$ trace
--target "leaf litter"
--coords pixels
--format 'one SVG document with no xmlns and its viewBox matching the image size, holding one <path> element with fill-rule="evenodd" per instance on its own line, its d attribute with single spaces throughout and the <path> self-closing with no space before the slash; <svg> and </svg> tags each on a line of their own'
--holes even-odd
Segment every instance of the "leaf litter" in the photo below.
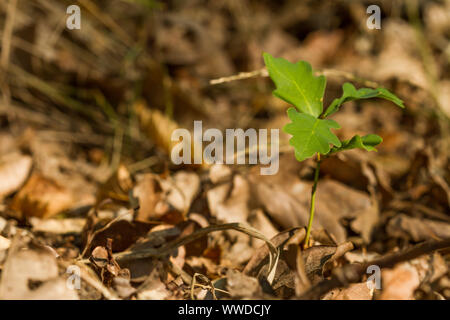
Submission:
<svg viewBox="0 0 450 320">
<path fill-rule="evenodd" d="M 66 9 L 59 1 L 39 1 L 30 6 L 18 4 L 6 74 L 0 82 L 8 97 L 0 105 L 0 299 L 251 299 L 450 299 L 449 257 L 450 193 L 448 102 L 448 3 L 424 2 L 417 8 L 405 6 L 405 14 L 391 12 L 378 33 L 359 28 L 365 12 L 362 3 L 322 1 L 315 6 L 288 0 L 277 7 L 245 1 L 234 3 L 171 2 L 170 6 L 149 13 L 139 4 L 112 0 L 102 9 L 106 17 L 121 24 L 106 25 L 91 16 L 82 17 L 87 31 L 82 35 L 64 32 L 54 38 L 47 36 Z M 323 159 L 310 248 L 303 249 L 313 174 L 312 161 L 297 162 L 324 147 L 319 144 L 294 152 L 287 151 L 289 135 L 280 133 L 280 171 L 274 176 L 260 176 L 258 166 L 200 165 L 175 166 L 170 162 L 171 132 L 176 128 L 192 128 L 193 120 L 202 119 L 209 128 L 279 128 L 288 121 L 286 102 L 272 99 L 272 85 L 264 76 L 262 51 L 293 61 L 306 60 L 313 66 L 297 66 L 314 80 L 327 76 L 328 88 L 323 102 L 304 97 L 314 117 L 328 104 L 332 122 L 324 124 L 327 148 L 377 148 L 377 154 L 354 150 Z M 407 107 L 405 113 L 382 101 L 352 100 L 381 94 L 398 103 L 388 92 L 398 95 Z M 368 287 L 366 267 L 374 262 L 381 267 L 381 290 Z M 330 29 L 328 16 L 351 11 L 346 22 Z M 80 290 L 69 289 L 70 266 L 80 271 Z M 278 88 L 278 96 L 301 107 L 304 103 L 292 99 L 287 88 Z M 247 70 L 250 79 L 230 81 L 226 77 Z M 0 4 L 0 24 L 4 26 L 8 1 Z M 414 14 L 423 18 L 418 29 L 414 22 Z M 369 135 L 370 131 L 383 138 L 383 144 Z M 334 109 L 346 100 L 339 113 L 333 114 Z M 323 91 L 322 81 L 311 90 Z M 389 4 L 381 2 L 382 9 L 389 13 Z M 376 91 L 379 83 L 390 92 Z M 210 80 L 221 77 L 216 85 L 208 85 Z M 294 121 L 298 115 L 293 110 L 289 117 Z M 334 120 L 343 126 L 335 131 Z"/>
</svg>

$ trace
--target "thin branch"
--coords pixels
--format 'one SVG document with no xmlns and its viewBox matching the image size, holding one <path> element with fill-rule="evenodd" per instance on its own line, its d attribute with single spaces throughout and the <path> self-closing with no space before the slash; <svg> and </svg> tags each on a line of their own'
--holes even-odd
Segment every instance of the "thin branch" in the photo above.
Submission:
<svg viewBox="0 0 450 320">
<path fill-rule="evenodd" d="M 227 230 L 232 229 L 262 240 L 266 243 L 271 253 L 269 263 L 269 271 L 267 277 L 270 284 L 273 281 L 279 256 L 279 252 L 277 248 L 270 240 L 257 230 L 241 223 L 230 223 L 228 224 L 215 225 L 200 229 L 185 237 L 179 238 L 172 241 L 159 248 L 149 248 L 133 251 L 127 251 L 115 254 L 114 253 L 114 258 L 119 261 L 126 261 L 138 259 L 163 257 L 171 254 L 177 248 L 200 238 L 212 232 Z M 80 262 L 88 263 L 90 259 L 82 259 Z"/>
<path fill-rule="evenodd" d="M 333 77 L 343 78 L 347 80 L 356 82 L 361 84 L 365 86 L 374 88 L 379 87 L 379 83 L 359 77 L 352 73 L 340 70 L 332 69 L 322 69 L 315 72 L 318 75 L 323 75 Z M 256 70 L 247 72 L 241 72 L 237 74 L 233 75 L 210 80 L 209 85 L 216 85 L 231 82 L 233 81 L 249 79 L 259 77 L 267 77 L 269 76 L 268 72 L 266 68 Z"/>
</svg>

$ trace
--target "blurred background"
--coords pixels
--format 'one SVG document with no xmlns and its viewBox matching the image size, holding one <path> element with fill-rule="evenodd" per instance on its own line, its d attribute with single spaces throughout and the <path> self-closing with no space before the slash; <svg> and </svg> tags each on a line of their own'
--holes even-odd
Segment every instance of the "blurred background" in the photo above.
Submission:
<svg viewBox="0 0 450 320">
<path fill-rule="evenodd" d="M 353 151 L 323 162 L 322 177 L 325 181 L 319 194 L 316 228 L 323 227 L 339 242 L 349 239 L 380 253 L 405 243 L 450 236 L 450 121 L 450 0 L 389 0 L 384 1 L 314 0 L 259 0 L 175 0 L 169 1 L 147 0 L 2 0 L 0 4 L 0 200 L 0 215 L 10 223 L 29 226 L 28 217 L 85 217 L 89 208 L 111 198 L 123 207 L 132 208 L 135 203 L 129 192 L 139 184 L 138 174 L 152 173 L 164 178 L 193 173 L 198 178 L 182 177 L 177 187 L 188 190 L 188 205 L 170 203 L 179 211 L 155 209 L 154 200 L 139 200 L 141 220 L 148 221 L 163 218 L 164 223 L 177 224 L 195 211 L 197 224 L 241 221 L 249 223 L 271 237 L 280 230 L 306 223 L 312 162 L 296 163 L 286 135 L 280 131 L 280 174 L 262 178 L 252 166 L 234 167 L 229 190 L 217 198 L 208 194 L 222 177 L 230 177 L 230 172 L 203 166 L 175 167 L 170 160 L 170 134 L 177 127 L 192 129 L 194 120 L 202 120 L 204 128 L 281 128 L 287 121 L 287 104 L 272 96 L 273 85 L 263 69 L 263 51 L 290 61 L 307 60 L 316 72 L 328 76 L 324 106 L 341 95 L 341 85 L 347 80 L 359 87 L 385 87 L 405 101 L 406 109 L 398 109 L 390 102 L 374 100 L 348 103 L 333 117 L 344 128 L 336 132 L 342 140 L 357 134 L 376 133 L 385 139 L 376 154 Z M 77 4 L 81 10 L 81 30 L 66 29 L 67 6 Z M 374 3 L 381 8 L 381 29 L 368 29 L 366 8 Z M 241 245 L 221 255 L 240 267 L 250 256 Z M 150 183 L 141 191 L 146 196 L 161 191 Z M 73 244 L 74 257 L 82 250 L 81 240 L 65 240 Z M 246 72 L 238 81 L 228 77 Z M 135 239 L 116 250 L 125 250 Z"/>
</svg>

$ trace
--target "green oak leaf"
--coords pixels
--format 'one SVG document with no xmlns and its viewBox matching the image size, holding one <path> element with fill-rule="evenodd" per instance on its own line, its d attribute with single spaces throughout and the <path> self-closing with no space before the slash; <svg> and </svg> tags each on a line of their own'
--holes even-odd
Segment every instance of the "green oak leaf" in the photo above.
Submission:
<svg viewBox="0 0 450 320">
<path fill-rule="evenodd" d="M 381 137 L 375 134 L 369 134 L 362 137 L 358 135 L 353 136 L 351 139 L 342 141 L 342 145 L 339 147 L 333 147 L 331 153 L 358 148 L 363 149 L 367 151 L 377 151 L 375 147 L 380 144 L 383 140 Z"/>
<path fill-rule="evenodd" d="M 341 143 L 335 134 L 330 131 L 331 128 L 337 129 L 341 128 L 338 123 L 332 120 L 320 119 L 316 118 L 310 114 L 297 112 L 294 108 L 289 108 L 287 112 L 289 118 L 292 122 L 284 126 L 283 130 L 287 133 L 292 135 L 292 137 L 289 141 L 292 146 L 294 146 L 296 159 L 302 161 L 312 156 L 316 153 L 325 154 L 329 153 L 331 148 L 330 144 L 340 148 Z"/>
<path fill-rule="evenodd" d="M 313 75 L 311 66 L 308 62 L 300 61 L 296 63 L 292 63 L 282 58 L 275 58 L 268 53 L 264 53 L 263 57 L 271 79 L 276 84 L 276 89 L 273 94 L 283 100 L 297 107 L 300 112 L 312 115 L 316 118 L 323 112 L 323 97 L 326 84 L 326 78 L 322 76 L 317 77 Z"/>
<path fill-rule="evenodd" d="M 394 103 L 399 107 L 404 108 L 403 101 L 393 94 L 386 89 L 382 88 L 373 89 L 369 88 L 362 88 L 358 90 L 350 83 L 344 83 L 343 88 L 343 92 L 342 97 L 334 99 L 331 104 L 325 112 L 323 117 L 326 117 L 336 112 L 343 103 L 354 100 L 374 98 L 382 98 L 390 101 Z"/>
</svg>

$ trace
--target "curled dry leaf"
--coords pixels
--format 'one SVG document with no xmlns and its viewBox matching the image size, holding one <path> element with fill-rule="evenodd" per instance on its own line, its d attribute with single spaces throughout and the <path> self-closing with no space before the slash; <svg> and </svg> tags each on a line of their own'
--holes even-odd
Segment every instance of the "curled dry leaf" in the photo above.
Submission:
<svg viewBox="0 0 450 320">
<path fill-rule="evenodd" d="M 420 282 L 428 281 L 432 283 L 439 279 L 443 276 L 447 274 L 448 270 L 445 260 L 438 252 L 434 252 L 433 254 L 429 255 L 425 255 L 419 258 L 410 261 L 410 264 L 415 267 L 419 275 Z"/>
<path fill-rule="evenodd" d="M 336 246 L 326 246 L 324 245 L 314 246 L 306 249 L 303 253 L 305 269 L 306 274 L 310 280 L 313 284 L 318 282 L 323 279 L 323 273 L 325 272 L 327 265 L 335 261 L 339 258 L 343 256 L 347 252 L 353 249 L 353 244 L 350 242 L 346 242 Z"/>
<path fill-rule="evenodd" d="M 249 206 L 250 195 L 248 182 L 240 175 L 235 175 L 232 181 L 224 183 L 208 190 L 207 195 L 208 205 L 212 216 L 221 222 L 228 223 L 240 222 L 241 223 L 248 223 L 250 211 Z M 252 241 L 243 234 L 231 230 L 226 232 L 227 236 L 233 239 L 231 246 L 223 251 L 223 258 L 232 262 L 234 266 L 238 266 L 248 261 L 253 254 Z M 221 235 L 213 235 L 215 238 Z"/>
<path fill-rule="evenodd" d="M 124 165 L 120 165 L 118 169 L 110 175 L 108 179 L 103 183 L 100 186 L 97 191 L 96 200 L 97 203 L 100 203 L 107 199 L 112 200 L 120 204 L 128 203 L 129 199 L 128 197 L 128 193 L 133 186 L 131 176 L 128 170 Z"/>
<path fill-rule="evenodd" d="M 359 283 L 352 284 L 345 288 L 335 289 L 326 294 L 322 299 L 325 300 L 373 300 L 373 289 L 369 288 L 367 282 L 363 282 Z"/>
<path fill-rule="evenodd" d="M 252 211 L 248 217 L 248 221 L 251 226 L 258 230 L 269 239 L 273 238 L 278 232 L 277 230 L 268 217 L 264 213 L 262 210 L 258 209 Z M 253 247 L 257 248 L 264 244 L 263 240 L 254 239 L 253 243 Z"/>
<path fill-rule="evenodd" d="M 295 228 L 280 233 L 275 236 L 271 240 L 280 252 L 280 254 L 272 285 L 268 288 L 265 280 L 265 274 L 267 274 L 268 264 L 268 248 L 261 247 L 255 251 L 252 257 L 242 272 L 255 277 L 266 284 L 263 290 L 279 297 L 286 298 L 292 297 L 295 293 L 297 269 L 296 259 L 297 257 L 297 251 L 291 249 L 292 247 L 299 248 L 299 245 L 303 240 L 305 236 L 305 228 Z"/>
<path fill-rule="evenodd" d="M 3 269 L 0 282 L 0 299 L 32 299 L 67 300 L 78 299 L 77 291 L 68 288 L 64 279 L 58 275 L 58 266 L 55 256 L 47 249 L 35 246 L 22 250 L 17 247 L 11 248 Z"/>
<path fill-rule="evenodd" d="M 29 174 L 32 164 L 32 160 L 30 156 L 14 153 L 0 157 L 0 200 L 14 192 L 18 190 L 25 181 Z"/>
<path fill-rule="evenodd" d="M 161 186 L 166 195 L 167 202 L 176 209 L 184 214 L 186 214 L 190 207 L 192 202 L 197 195 L 199 191 L 200 187 L 200 178 L 196 173 L 184 171 L 179 171 L 169 178 L 161 180 Z"/>
<path fill-rule="evenodd" d="M 160 218 L 165 214 L 168 209 L 162 202 L 163 197 L 162 193 L 162 189 L 158 180 L 155 175 L 151 174 L 146 174 L 137 177 L 137 183 L 132 192 L 134 198 L 137 198 L 139 202 L 139 208 L 138 212 L 136 216 L 136 220 L 145 221 L 156 220 Z"/>
<path fill-rule="evenodd" d="M 176 142 L 171 141 L 171 136 L 173 131 L 179 127 L 177 123 L 169 118 L 158 110 L 151 109 L 146 106 L 144 102 L 139 102 L 134 105 L 134 110 L 139 117 L 141 126 L 149 138 L 164 152 L 168 155 L 170 155 L 172 149 L 176 144 Z"/>
<path fill-rule="evenodd" d="M 251 276 L 256 276 L 261 273 L 261 269 L 267 264 L 268 264 L 270 251 L 266 245 L 262 245 L 259 249 L 254 251 L 254 253 L 252 257 L 243 270 L 244 274 Z M 271 241 L 278 249 L 283 248 L 286 244 L 291 243 L 300 243 L 304 239 L 306 232 L 304 228 L 292 228 L 278 234 L 271 239 Z"/>
<path fill-rule="evenodd" d="M 243 298 L 250 298 L 254 299 L 262 296 L 262 289 L 257 279 L 246 275 L 242 273 L 235 270 L 230 269 L 226 275 L 226 286 L 227 290 L 231 297 L 236 299 Z"/>
<path fill-rule="evenodd" d="M 421 219 L 408 216 L 404 214 L 399 214 L 391 219 L 388 223 L 386 229 L 390 236 L 399 238 L 410 239 L 416 242 L 431 239 L 444 239 L 450 237 L 450 224 L 447 222 L 443 222 L 426 219 Z"/>
<path fill-rule="evenodd" d="M 207 194 L 208 204 L 212 215 L 220 221 L 227 223 L 240 222 L 246 222 L 249 215 L 249 210 L 248 203 L 250 199 L 249 188 L 248 182 L 240 175 L 235 175 L 233 181 L 216 187 L 208 191 Z"/>
<path fill-rule="evenodd" d="M 18 218 L 26 218 L 34 216 L 41 218 L 48 218 L 70 208 L 74 200 L 72 193 L 58 182 L 43 176 L 38 173 L 34 173 L 28 180 L 24 187 L 14 197 L 10 207 L 18 216 Z"/>
<path fill-rule="evenodd" d="M 133 191 L 133 197 L 137 198 L 139 202 L 139 210 L 136 219 L 141 221 L 160 220 L 170 223 L 175 224 L 184 220 L 192 202 L 199 192 L 200 186 L 200 180 L 197 174 L 189 172 L 179 171 L 174 176 L 163 179 L 156 175 L 150 174 L 141 175 L 137 177 L 138 182 Z"/>
<path fill-rule="evenodd" d="M 94 249 L 91 254 L 90 259 L 94 267 L 103 283 L 108 287 L 114 286 L 117 291 L 121 297 L 125 297 L 132 293 L 130 290 L 130 286 L 129 282 L 130 278 L 130 271 L 125 268 L 121 268 L 114 258 L 112 252 L 112 239 L 107 239 L 106 247 L 99 246 Z M 119 280 L 116 278 L 123 278 Z"/>
<path fill-rule="evenodd" d="M 139 221 L 130 221 L 125 218 L 127 217 L 123 217 L 112 221 L 102 228 L 95 231 L 89 235 L 87 241 L 83 254 L 84 257 L 88 257 L 95 247 L 105 245 L 108 238 L 113 239 L 114 245 L 114 252 L 119 252 L 125 250 L 135 243 L 138 239 L 146 234 L 155 224 L 152 224 Z"/>
</svg>

